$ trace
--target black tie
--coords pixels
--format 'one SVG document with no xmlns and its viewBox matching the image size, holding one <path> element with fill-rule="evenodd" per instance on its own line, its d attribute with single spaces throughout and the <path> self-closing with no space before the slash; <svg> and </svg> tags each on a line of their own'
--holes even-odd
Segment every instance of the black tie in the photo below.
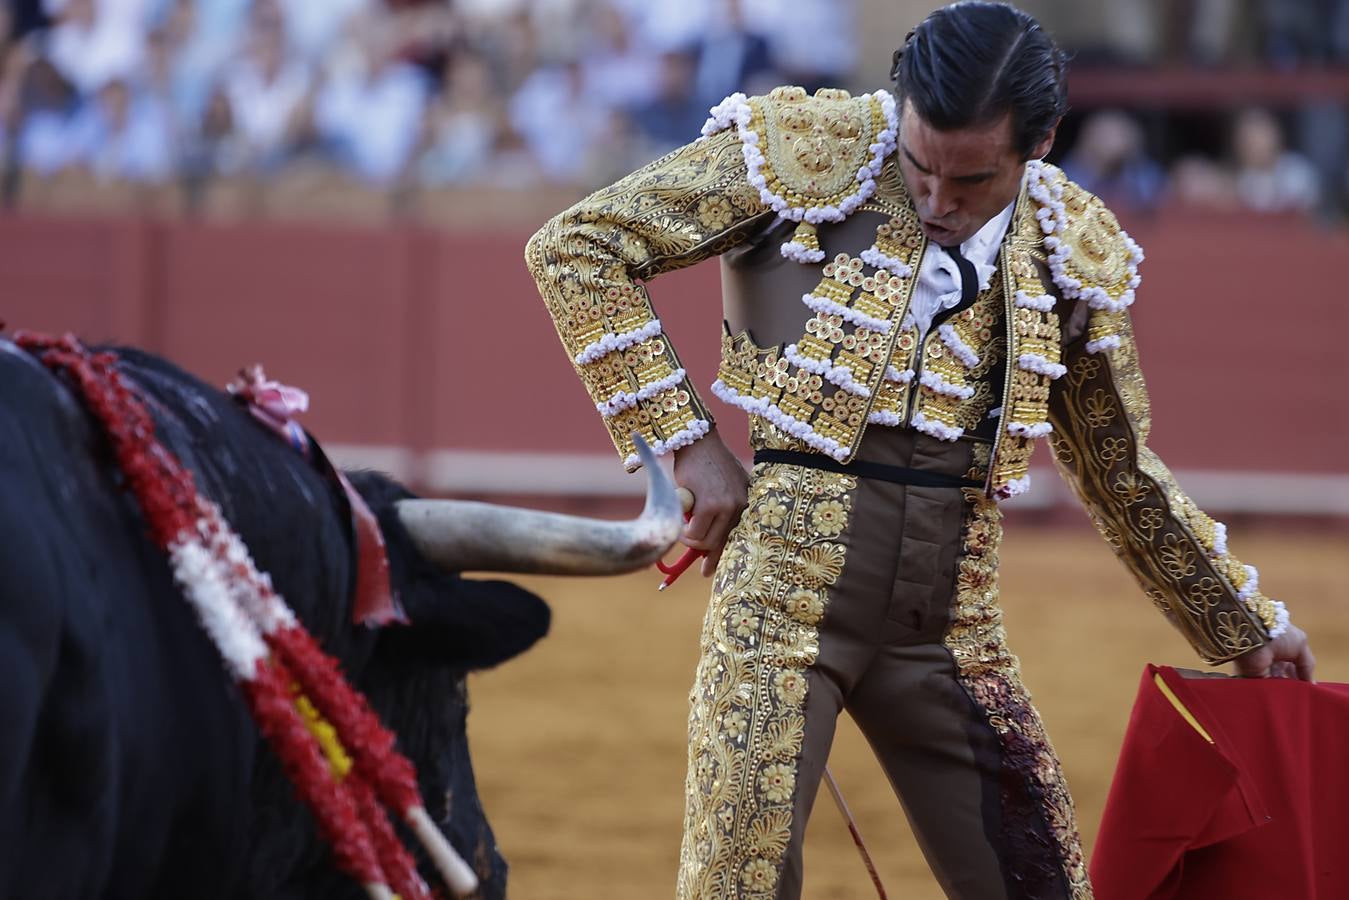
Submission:
<svg viewBox="0 0 1349 900">
<path fill-rule="evenodd" d="M 931 323 L 934 328 L 973 305 L 977 298 L 979 288 L 978 277 L 973 264 L 962 255 L 958 246 L 942 247 L 956 263 L 961 277 L 961 300 L 956 306 L 939 311 Z"/>
<path fill-rule="evenodd" d="M 948 253 L 955 262 L 960 273 L 962 294 L 960 308 L 964 308 L 974 302 L 978 291 L 978 279 L 973 264 L 961 254 L 959 245 L 941 248 Z"/>
</svg>

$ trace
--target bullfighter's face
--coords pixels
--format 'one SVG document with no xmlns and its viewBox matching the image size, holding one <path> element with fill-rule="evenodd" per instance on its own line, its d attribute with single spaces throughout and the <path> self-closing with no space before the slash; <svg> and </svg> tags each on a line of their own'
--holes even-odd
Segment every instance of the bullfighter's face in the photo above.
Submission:
<svg viewBox="0 0 1349 900">
<path fill-rule="evenodd" d="M 914 202 L 923 230 L 929 239 L 942 246 L 958 245 L 966 241 L 1017 197 L 1026 162 L 1014 148 L 1011 112 L 991 123 L 941 131 L 927 123 L 906 99 L 901 118 L 898 156 L 900 170 Z M 1052 132 L 1032 154 L 1037 157 L 1047 153 L 1053 141 Z"/>
</svg>

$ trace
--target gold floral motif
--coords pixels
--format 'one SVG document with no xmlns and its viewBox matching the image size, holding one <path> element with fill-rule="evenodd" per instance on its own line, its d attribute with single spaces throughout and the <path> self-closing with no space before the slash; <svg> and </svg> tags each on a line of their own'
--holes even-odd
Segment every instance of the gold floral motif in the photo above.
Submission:
<svg viewBox="0 0 1349 900">
<path fill-rule="evenodd" d="M 1117 407 L 1113 398 L 1102 389 L 1097 389 L 1085 400 L 1085 407 L 1087 423 L 1091 428 L 1104 428 L 1110 425 L 1117 413 Z"/>
<path fill-rule="evenodd" d="M 748 506 L 729 539 L 717 571 L 702 636 L 701 657 L 690 698 L 689 755 L 685 825 L 677 889 L 680 899 L 736 897 L 770 900 L 775 894 L 793 820 L 798 760 L 804 740 L 808 669 L 818 659 L 818 623 L 827 609 L 829 589 L 842 574 L 846 546 L 836 538 L 846 527 L 857 478 L 789 465 L 756 465 Z M 783 446 L 774 430 L 758 422 L 755 446 Z"/>
</svg>

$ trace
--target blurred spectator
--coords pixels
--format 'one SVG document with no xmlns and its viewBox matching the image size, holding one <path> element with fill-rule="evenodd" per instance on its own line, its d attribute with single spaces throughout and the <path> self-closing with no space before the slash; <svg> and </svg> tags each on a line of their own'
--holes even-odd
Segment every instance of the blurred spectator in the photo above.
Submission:
<svg viewBox="0 0 1349 900">
<path fill-rule="evenodd" d="M 175 106 L 188 121 L 197 121 L 216 87 L 219 71 L 237 56 L 241 36 L 245 31 L 251 9 L 259 2 L 273 2 L 273 0 L 167 0 L 170 4 L 170 18 L 177 18 L 186 35 L 179 38 L 176 66 L 178 83 L 175 92 Z"/>
<path fill-rule="evenodd" d="M 144 92 L 134 94 L 127 80 L 115 78 L 99 88 L 92 102 L 86 103 L 72 124 L 72 155 L 67 164 L 84 166 L 102 180 L 123 180 L 133 182 L 162 183 L 170 179 L 176 168 L 166 107 L 152 95 Z"/>
<path fill-rule="evenodd" d="M 692 52 L 671 51 L 661 55 L 659 91 L 652 100 L 635 111 L 632 118 L 650 156 L 661 155 L 698 137 L 702 126 L 707 117 L 709 103 L 699 97 L 695 87 L 696 63 Z"/>
<path fill-rule="evenodd" d="M 530 15 L 526 12 L 521 11 L 492 24 L 480 23 L 481 30 L 475 35 L 476 42 L 492 66 L 494 80 L 505 96 L 510 97 L 515 95 L 540 66 L 539 37 Z"/>
<path fill-rule="evenodd" d="M 15 139 L 17 164 L 24 170 L 42 176 L 53 174 L 66 166 L 72 160 L 75 114 L 79 106 L 78 96 L 74 88 L 48 59 L 36 59 L 25 71 L 20 92 L 20 112 Z"/>
<path fill-rule="evenodd" d="M 651 102 L 660 90 L 661 67 L 651 46 L 639 46 L 634 29 L 622 12 L 610 0 L 602 0 L 590 8 L 589 27 L 590 42 L 583 50 L 581 63 L 586 91 L 605 106 L 631 110 Z"/>
<path fill-rule="evenodd" d="M 544 184 L 550 180 L 549 175 L 529 146 L 526 140 L 513 126 L 508 117 L 503 116 L 498 123 L 491 153 L 492 164 L 482 177 L 480 183 L 488 186 L 509 190 L 526 190 Z"/>
<path fill-rule="evenodd" d="M 283 30 L 288 39 L 287 47 L 304 62 L 312 64 L 321 61 L 322 57 L 335 43 L 354 17 L 366 11 L 380 0 L 278 0 L 277 4 L 283 20 Z"/>
<path fill-rule="evenodd" d="M 612 132 L 610 111 L 586 90 L 583 70 L 580 62 L 570 61 L 560 65 L 543 67 L 535 71 L 511 100 L 509 110 L 511 125 L 537 160 L 548 179 L 558 183 L 581 184 L 594 165 L 593 156 L 607 151 L 603 138 Z"/>
<path fill-rule="evenodd" d="M 1318 202 L 1318 180 L 1316 170 L 1305 157 L 1286 148 L 1283 132 L 1277 120 L 1267 110 L 1251 109 L 1240 114 L 1235 124 L 1233 138 L 1233 151 L 1236 167 L 1236 192 L 1241 203 L 1248 209 L 1260 212 L 1304 212 L 1312 210 Z"/>
<path fill-rule="evenodd" d="M 375 13 L 367 12 L 364 18 L 368 20 L 374 17 L 382 18 L 382 26 L 389 31 L 397 56 L 424 68 L 429 75 L 439 75 L 452 52 L 463 43 L 463 20 L 453 5 L 443 0 L 382 0 L 384 8 Z"/>
<path fill-rule="evenodd" d="M 1263 51 L 1266 59 L 1281 67 L 1342 61 L 1349 57 L 1349 0 L 1261 0 L 1258 10 L 1264 44 Z"/>
<path fill-rule="evenodd" d="M 850 81 L 855 65 L 858 44 L 852 0 L 795 0 L 791 4 L 759 0 L 763 13 L 755 17 L 772 35 L 770 43 L 776 65 L 783 73 L 784 82 L 803 86 L 812 92 L 820 87 L 842 87 Z"/>
<path fill-rule="evenodd" d="M 14 40 L 22 39 L 32 32 L 44 29 L 50 25 L 50 18 L 44 6 L 43 0 L 9 0 L 5 5 L 5 13 L 9 16 L 8 25 L 9 36 Z"/>
<path fill-rule="evenodd" d="M 174 142 L 179 142 L 195 125 L 197 111 L 189 105 L 183 91 L 185 75 L 184 49 L 192 31 L 191 2 L 179 2 L 173 4 L 162 18 L 160 23 L 148 33 L 145 42 L 143 64 L 134 79 L 134 89 L 152 94 L 163 104 L 168 116 Z"/>
<path fill-rule="evenodd" d="M 387 35 L 365 34 L 361 40 L 348 46 L 346 54 L 335 61 L 316 98 L 314 120 L 317 136 L 329 155 L 351 173 L 370 183 L 390 185 L 404 175 L 421 132 L 429 82 L 422 70 L 395 57 Z"/>
<path fill-rule="evenodd" d="M 1108 205 L 1141 210 L 1152 210 L 1159 202 L 1165 183 L 1165 176 L 1159 164 L 1146 154 L 1142 129 L 1135 120 L 1120 111 L 1108 110 L 1091 114 L 1084 123 L 1073 147 L 1063 162 L 1062 167 L 1068 176 L 1088 190 L 1102 197 Z"/>
<path fill-rule="evenodd" d="M 287 34 L 279 9 L 260 4 L 252 14 L 246 52 L 226 72 L 222 84 L 230 106 L 231 119 L 242 149 L 254 167 L 265 170 L 274 168 L 281 163 L 298 137 L 312 84 L 309 66 L 303 59 L 287 54 Z"/>
<path fill-rule="evenodd" d="M 742 91 L 748 94 L 767 93 L 778 81 L 774 68 L 768 40 L 747 25 L 742 0 L 722 0 L 712 18 L 712 22 L 699 46 L 696 78 L 696 93 L 701 104 L 708 108 L 733 92 Z"/>
<path fill-rule="evenodd" d="M 625 13 L 628 20 L 636 30 L 641 41 L 650 46 L 667 49 L 685 47 L 698 43 L 707 30 L 711 21 L 712 7 L 719 0 L 676 0 L 672 2 L 650 2 L 646 0 L 613 0 Z"/>
<path fill-rule="evenodd" d="M 1230 212 L 1238 207 L 1235 183 L 1230 172 L 1210 159 L 1200 156 L 1184 156 L 1175 163 L 1170 173 L 1171 199 L 1180 206 L 1212 211 Z"/>
<path fill-rule="evenodd" d="M 106 7 L 96 6 L 95 0 L 66 0 L 56 15 L 55 22 L 45 35 L 45 55 L 69 83 L 83 96 L 88 96 L 111 79 L 125 76 L 140 65 L 142 58 L 144 11 L 135 0 L 127 0 L 132 6 L 111 3 Z"/>
<path fill-rule="evenodd" d="M 249 162 L 248 149 L 236 130 L 230 103 L 223 89 L 217 89 L 208 99 L 198 127 L 184 135 L 181 151 L 182 173 L 192 193 L 191 201 L 194 207 L 204 185 L 217 175 L 231 176 L 240 173 Z"/>
<path fill-rule="evenodd" d="M 495 97 L 488 63 L 480 56 L 469 51 L 452 55 L 446 66 L 442 90 L 437 102 L 427 112 L 426 148 L 418 161 L 418 179 L 428 186 L 438 186 L 484 178 L 491 162 L 501 115 Z"/>
</svg>

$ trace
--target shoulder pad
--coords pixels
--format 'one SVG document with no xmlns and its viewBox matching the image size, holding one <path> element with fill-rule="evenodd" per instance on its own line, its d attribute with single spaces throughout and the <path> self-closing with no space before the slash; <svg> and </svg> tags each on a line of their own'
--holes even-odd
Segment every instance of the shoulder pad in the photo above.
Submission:
<svg viewBox="0 0 1349 900">
<path fill-rule="evenodd" d="M 702 132 L 705 136 L 734 126 L 742 142 L 748 177 L 764 203 L 785 219 L 815 223 L 845 219 L 873 194 L 885 158 L 895 150 L 898 123 L 894 99 L 886 90 L 856 97 L 840 89 L 821 89 L 811 96 L 801 87 L 777 87 L 769 95 L 750 98 L 735 93 L 715 107 Z"/>
<path fill-rule="evenodd" d="M 1093 309 L 1118 312 L 1132 304 L 1139 282 L 1138 265 L 1144 257 L 1141 249 L 1121 226 L 1115 216 L 1098 197 L 1068 179 L 1059 168 L 1047 164 L 1037 164 L 1038 177 L 1044 191 L 1030 191 L 1042 208 L 1051 210 L 1041 220 L 1055 223 L 1055 228 L 1045 238 L 1055 282 L 1068 298 L 1080 297 L 1087 300 Z M 1034 181 L 1037 175 L 1033 170 L 1028 177 Z"/>
</svg>

